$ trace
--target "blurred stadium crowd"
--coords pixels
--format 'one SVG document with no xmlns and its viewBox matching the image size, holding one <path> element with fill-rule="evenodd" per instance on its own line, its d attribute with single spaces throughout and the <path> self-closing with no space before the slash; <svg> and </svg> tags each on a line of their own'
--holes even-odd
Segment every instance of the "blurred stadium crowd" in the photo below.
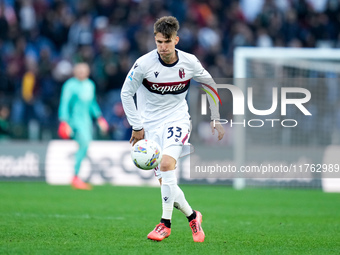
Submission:
<svg viewBox="0 0 340 255">
<path fill-rule="evenodd" d="M 340 0 L 200 0 L 196 1 L 190 0 L 71 0 L 0 0 L 0 137 L 19 139 L 48 139 L 55 138 L 58 121 L 57 114 L 61 87 L 64 81 L 71 76 L 72 64 L 82 61 L 89 63 L 92 69 L 91 78 L 96 82 L 98 101 L 111 128 L 110 139 L 116 140 L 129 139 L 130 131 L 119 98 L 120 89 L 129 70 L 135 60 L 141 55 L 155 48 L 153 36 L 153 24 L 157 18 L 166 15 L 175 15 L 181 24 L 179 49 L 195 54 L 214 77 L 233 77 L 233 49 L 238 46 L 277 47 L 340 47 Z"/>
</svg>

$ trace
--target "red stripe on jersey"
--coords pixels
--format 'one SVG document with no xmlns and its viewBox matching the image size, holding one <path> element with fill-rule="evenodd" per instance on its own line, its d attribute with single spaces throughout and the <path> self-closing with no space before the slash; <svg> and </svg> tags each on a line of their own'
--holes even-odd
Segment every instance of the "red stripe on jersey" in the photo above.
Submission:
<svg viewBox="0 0 340 255">
<path fill-rule="evenodd" d="M 182 143 L 183 145 L 185 142 L 188 138 L 188 134 L 185 134 L 187 135 L 183 138 Z"/>
<path fill-rule="evenodd" d="M 190 83 L 190 79 L 185 81 L 175 82 L 157 83 L 151 82 L 146 79 L 144 79 L 143 82 L 143 84 L 150 92 L 160 94 L 179 94 L 184 92 L 189 89 Z"/>
</svg>

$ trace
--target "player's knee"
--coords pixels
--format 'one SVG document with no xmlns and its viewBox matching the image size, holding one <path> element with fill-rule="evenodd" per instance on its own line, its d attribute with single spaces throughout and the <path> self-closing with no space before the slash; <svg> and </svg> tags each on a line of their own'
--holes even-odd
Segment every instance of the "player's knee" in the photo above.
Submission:
<svg viewBox="0 0 340 255">
<path fill-rule="evenodd" d="M 165 171 L 174 170 L 176 165 L 176 160 L 171 157 L 170 156 L 166 157 L 163 156 L 160 166 L 160 170 L 163 171 Z"/>
<path fill-rule="evenodd" d="M 82 138 L 78 140 L 78 143 L 80 147 L 85 148 L 87 149 L 91 141 L 91 139 L 86 138 Z"/>
</svg>

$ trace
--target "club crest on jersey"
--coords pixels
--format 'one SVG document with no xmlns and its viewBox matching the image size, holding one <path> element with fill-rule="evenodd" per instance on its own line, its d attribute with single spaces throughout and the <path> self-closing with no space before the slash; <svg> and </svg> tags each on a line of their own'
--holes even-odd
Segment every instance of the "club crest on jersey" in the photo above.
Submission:
<svg viewBox="0 0 340 255">
<path fill-rule="evenodd" d="M 185 78 L 185 75 L 184 68 L 180 68 L 179 71 L 179 76 L 181 79 Z"/>
</svg>

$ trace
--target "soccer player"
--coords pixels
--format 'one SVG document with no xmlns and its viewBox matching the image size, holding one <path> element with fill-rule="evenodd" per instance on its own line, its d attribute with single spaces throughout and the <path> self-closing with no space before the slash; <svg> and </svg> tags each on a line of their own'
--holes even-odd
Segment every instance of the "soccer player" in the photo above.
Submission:
<svg viewBox="0 0 340 255">
<path fill-rule="evenodd" d="M 90 69 L 87 63 L 79 63 L 74 66 L 74 77 L 70 78 L 63 84 L 59 108 L 59 117 L 60 123 L 58 131 L 59 136 L 64 139 L 73 138 L 78 143 L 79 147 L 75 155 L 74 176 L 71 184 L 73 188 L 77 189 L 90 190 L 91 186 L 87 183 L 83 182 L 78 176 L 80 171 L 81 163 L 86 155 L 88 147 L 92 139 L 93 119 L 97 119 L 97 123 L 103 133 L 108 132 L 108 125 L 106 121 L 103 117 L 100 109 L 95 97 L 95 85 L 93 81 L 89 79 Z"/>
<path fill-rule="evenodd" d="M 155 41 L 157 48 L 137 59 L 130 71 L 122 87 L 121 96 L 123 106 L 129 122 L 133 129 L 130 141 L 133 145 L 141 139 L 151 139 L 155 141 L 161 146 L 163 154 L 160 167 L 155 169 L 155 173 L 161 185 L 162 205 L 163 213 L 159 224 L 146 236 L 152 240 L 160 241 L 169 236 L 171 232 L 171 219 L 174 206 L 185 214 L 189 222 L 195 242 L 203 242 L 205 237 L 201 224 L 203 215 L 198 211 L 192 209 L 186 200 L 184 194 L 177 184 L 177 180 L 175 172 L 177 159 L 182 155 L 190 134 L 190 119 L 187 102 L 185 98 L 188 90 L 191 78 L 197 81 L 203 81 L 206 85 L 210 80 L 211 85 L 215 85 L 210 74 L 205 70 L 195 56 L 176 49 L 179 38 L 177 34 L 179 24 L 176 18 L 171 16 L 159 18 L 154 25 Z M 219 140 L 223 138 L 224 130 L 220 123 L 211 126 L 213 134 L 217 130 Z M 218 108 L 209 101 L 213 121 L 219 119 Z M 137 109 L 133 97 L 136 94 L 137 100 Z"/>
</svg>

